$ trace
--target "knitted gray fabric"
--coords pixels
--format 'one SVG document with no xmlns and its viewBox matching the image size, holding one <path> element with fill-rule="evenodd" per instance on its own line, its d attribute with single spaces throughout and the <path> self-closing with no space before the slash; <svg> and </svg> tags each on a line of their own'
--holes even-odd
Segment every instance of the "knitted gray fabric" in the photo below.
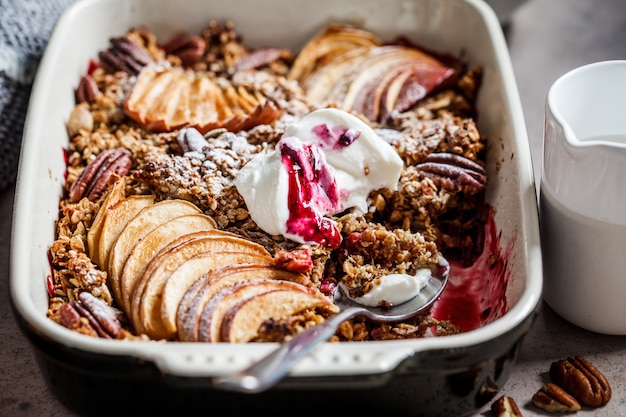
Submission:
<svg viewBox="0 0 626 417">
<path fill-rule="evenodd" d="M 59 16 L 73 0 L 0 0 L 0 191 L 15 182 L 24 122 L 34 75 L 53 28 Z"/>
</svg>

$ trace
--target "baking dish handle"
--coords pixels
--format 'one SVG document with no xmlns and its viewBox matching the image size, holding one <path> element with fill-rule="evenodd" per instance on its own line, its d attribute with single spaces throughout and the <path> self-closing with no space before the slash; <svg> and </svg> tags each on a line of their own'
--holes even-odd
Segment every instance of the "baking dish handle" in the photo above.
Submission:
<svg viewBox="0 0 626 417">
<path fill-rule="evenodd" d="M 305 377 L 362 376 L 391 375 L 402 362 L 416 354 L 415 346 L 403 344 L 391 346 L 394 342 L 386 341 L 384 342 L 373 342 L 365 348 L 362 342 L 325 343 L 314 350 L 292 367 L 289 377 Z M 256 343 L 254 344 L 231 344 L 226 350 L 224 344 L 186 344 L 179 349 L 164 351 L 154 350 L 151 359 L 162 373 L 182 377 L 206 377 L 219 378 L 241 372 L 276 350 L 280 346 L 274 343 Z M 370 382 L 376 380 L 383 384 L 386 378 L 365 378 Z"/>
</svg>

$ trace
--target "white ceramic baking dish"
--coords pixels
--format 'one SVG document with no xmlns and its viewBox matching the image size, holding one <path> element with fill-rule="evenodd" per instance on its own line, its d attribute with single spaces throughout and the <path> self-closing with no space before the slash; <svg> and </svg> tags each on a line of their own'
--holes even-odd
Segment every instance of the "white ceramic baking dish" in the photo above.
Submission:
<svg viewBox="0 0 626 417">
<path fill-rule="evenodd" d="M 12 240 L 11 269 L 11 295 L 18 322 L 31 341 L 50 389 L 70 408 L 89 415 L 108 414 L 113 406 L 102 403 L 102 395 L 115 399 L 115 410 L 137 410 L 159 414 L 167 409 L 207 412 L 206 403 L 221 404 L 236 415 L 261 404 L 274 414 L 319 395 L 318 401 L 335 410 L 379 409 L 406 415 L 465 415 L 485 404 L 506 381 L 521 341 L 531 325 L 541 299 L 542 269 L 535 190 L 530 152 L 521 105 L 505 40 L 497 18 L 487 4 L 479 0 L 363 0 L 357 1 L 309 0 L 81 0 L 72 5 L 58 22 L 36 77 L 26 123 L 17 185 Z M 64 149 L 68 143 L 65 122 L 74 104 L 73 90 L 95 52 L 106 47 L 110 37 L 122 34 L 129 28 L 144 25 L 164 39 L 182 29 L 195 34 L 211 20 L 232 20 L 250 47 L 275 46 L 296 50 L 330 22 L 346 22 L 361 26 L 388 40 L 401 34 L 436 51 L 451 53 L 485 69 L 478 102 L 480 132 L 489 137 L 488 166 L 490 181 L 487 197 L 493 207 L 502 247 L 512 247 L 508 261 L 507 314 L 476 330 L 455 336 L 397 341 L 325 344 L 295 367 L 289 377 L 269 392 L 253 395 L 219 392 L 211 388 L 211 377 L 237 371 L 275 348 L 275 344 L 252 344 L 240 345 L 110 341 L 81 336 L 47 319 L 46 277 L 51 273 L 46 251 L 53 240 L 65 170 Z"/>
</svg>

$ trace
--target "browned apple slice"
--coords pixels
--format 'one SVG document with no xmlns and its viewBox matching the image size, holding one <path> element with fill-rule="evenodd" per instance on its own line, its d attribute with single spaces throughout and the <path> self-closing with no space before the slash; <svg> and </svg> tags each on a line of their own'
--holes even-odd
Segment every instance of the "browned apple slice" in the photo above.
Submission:
<svg viewBox="0 0 626 417">
<path fill-rule="evenodd" d="M 401 112 L 406 110 L 426 95 L 426 88 L 419 84 L 413 84 L 409 81 L 416 76 L 410 69 L 402 68 L 389 73 L 387 77 L 381 81 L 378 87 L 373 89 L 369 94 L 368 100 L 358 106 L 362 108 L 362 113 L 371 120 L 378 120 L 385 125 L 388 120 L 392 111 L 396 109 Z M 400 97 L 404 90 L 410 99 L 401 103 Z"/>
<path fill-rule="evenodd" d="M 168 291 L 167 299 L 176 300 L 182 299 L 182 294 L 190 284 L 187 278 L 176 281 L 164 288 L 164 283 L 177 268 L 198 254 L 205 253 L 232 252 L 258 255 L 249 257 L 260 263 L 271 261 L 271 256 L 263 246 L 247 240 L 231 233 L 215 229 L 196 232 L 183 235 L 160 250 L 152 259 L 138 280 L 133 293 L 131 304 L 131 320 L 137 332 L 150 334 L 158 338 L 170 338 L 176 330 L 175 324 L 170 321 L 163 322 L 162 316 L 158 313 L 164 291 Z M 178 301 L 167 305 L 170 320 L 175 313 Z M 249 258 L 247 255 L 241 255 L 242 258 Z M 164 323 L 168 323 L 167 329 Z"/>
<path fill-rule="evenodd" d="M 353 109 L 358 96 L 363 93 L 369 83 L 376 80 L 383 74 L 409 62 L 418 63 L 422 65 L 435 65 L 442 68 L 443 72 L 448 69 L 433 57 L 413 48 L 393 45 L 379 47 L 372 49 L 362 59 L 354 63 L 357 68 L 351 68 L 351 76 L 341 80 L 349 85 L 344 95 L 337 93 L 333 99 L 341 103 L 342 109 Z"/>
<path fill-rule="evenodd" d="M 408 109 L 435 89 L 444 86 L 456 77 L 456 70 L 427 62 L 409 62 L 398 65 L 369 84 L 364 92 L 355 100 L 352 110 L 364 114 L 368 119 L 385 123 L 388 119 L 390 114 L 395 110 L 402 112 Z"/>
<path fill-rule="evenodd" d="M 177 334 L 176 319 L 176 314 L 183 295 L 191 285 L 203 275 L 229 265 L 250 263 L 272 265 L 274 261 L 271 257 L 255 253 L 237 252 L 225 252 L 209 252 L 197 255 L 180 265 L 167 279 L 163 286 L 162 295 L 160 302 L 160 317 L 168 339 Z M 152 309 L 145 313 L 141 310 L 142 316 L 151 317 L 150 322 L 155 322 L 159 303 L 157 301 Z"/>
<path fill-rule="evenodd" d="M 94 263 L 102 267 L 99 249 L 99 242 L 101 234 L 103 230 L 103 225 L 107 216 L 108 209 L 116 204 L 121 200 L 125 198 L 125 193 L 126 177 L 122 177 L 114 183 L 104 200 L 93 221 L 87 235 L 88 250 L 91 258 Z"/>
<path fill-rule="evenodd" d="M 306 292 L 307 293 L 316 294 L 313 289 L 304 285 L 290 281 L 278 280 L 252 280 L 254 281 L 243 282 L 221 290 L 210 299 L 204 308 L 199 319 L 198 330 L 198 341 L 203 342 L 219 342 L 221 325 L 225 315 L 232 307 L 246 299 L 268 291 L 289 289 Z"/>
<path fill-rule="evenodd" d="M 370 80 L 365 88 L 359 94 L 356 98 L 353 104 L 353 110 L 365 116 L 369 120 L 378 121 L 381 114 L 390 114 L 395 107 L 396 103 L 392 94 L 395 92 L 397 97 L 399 90 L 407 79 L 411 76 L 411 63 L 403 63 L 397 65 L 385 72 Z M 422 98 L 425 94 L 425 90 L 423 87 Z"/>
<path fill-rule="evenodd" d="M 328 62 L 341 54 L 359 49 L 368 49 L 382 44 L 381 40 L 370 32 L 349 26 L 341 25 L 329 25 L 319 34 L 305 45 L 296 57 L 288 75 L 289 79 L 296 80 L 302 83 L 319 67 L 323 67 Z"/>
<path fill-rule="evenodd" d="M 131 219 L 135 217 L 140 210 L 154 203 L 154 195 L 133 195 L 108 208 L 106 215 L 102 224 L 102 230 L 100 234 L 98 246 L 99 260 L 99 265 L 104 269 L 108 266 L 109 254 L 112 247 L 121 232 Z"/>
<path fill-rule="evenodd" d="M 220 333 L 221 342 L 240 343 L 245 343 L 257 336 L 260 325 L 270 319 L 279 320 L 302 312 L 306 310 L 316 310 L 321 309 L 336 312 L 337 307 L 324 297 L 306 292 L 294 290 L 275 290 L 262 293 L 239 302 L 228 310 L 224 317 Z"/>
<path fill-rule="evenodd" d="M 189 214 L 177 217 L 158 225 L 141 239 L 132 250 L 126 260 L 120 278 L 121 303 L 125 311 L 130 315 L 131 299 L 137 281 L 148 264 L 155 255 L 164 247 L 181 236 L 200 230 L 210 230 L 216 227 L 215 221 L 210 217 L 203 214 Z"/>
<path fill-rule="evenodd" d="M 177 69 L 165 69 L 148 66 L 141 71 L 133 88 L 125 102 L 125 110 L 127 115 L 150 130 L 169 130 L 180 127 L 188 123 L 188 116 L 185 111 L 189 106 L 190 81 L 183 72 Z"/>
<path fill-rule="evenodd" d="M 457 74 L 456 70 L 444 64 L 433 56 L 418 49 L 403 45 L 373 45 L 361 48 L 344 49 L 341 42 L 337 45 L 322 36 L 322 40 L 316 40 L 327 48 L 337 47 L 331 52 L 322 48 L 318 52 L 325 51 L 322 57 L 316 57 L 324 65 L 314 65 L 308 75 L 301 75 L 299 80 L 309 100 L 319 106 L 333 104 L 344 110 L 362 114 L 372 121 L 385 122 L 393 110 L 404 111 L 435 89 L 455 78 Z M 311 42 L 311 48 L 317 50 L 316 42 Z M 305 53 L 303 59 L 311 54 Z M 307 51 L 308 45 L 302 51 Z"/>
<path fill-rule="evenodd" d="M 320 106 L 324 106 L 329 104 L 330 91 L 338 84 L 342 78 L 349 74 L 350 68 L 355 68 L 354 63 L 368 52 L 370 48 L 358 48 L 356 49 L 347 51 L 343 54 L 331 60 L 325 65 L 321 66 L 309 76 L 306 80 L 301 83 L 302 87 L 305 92 L 308 99 L 312 102 Z"/>
<path fill-rule="evenodd" d="M 132 315 L 135 328 L 146 334 L 153 339 L 173 339 L 177 333 L 176 324 L 176 311 L 184 293 L 189 286 L 205 274 L 229 265 L 255 262 L 261 264 L 272 265 L 273 259 L 265 255 L 249 252 L 217 252 L 209 251 L 193 256 L 186 260 L 178 256 L 174 261 L 165 259 L 166 264 L 160 261 L 161 267 L 153 270 L 142 282 L 142 286 L 136 289 L 133 300 Z"/>
<path fill-rule="evenodd" d="M 210 299 L 216 294 L 223 289 L 241 282 L 263 279 L 285 280 L 299 283 L 306 282 L 307 278 L 303 275 L 283 270 L 272 266 L 251 264 L 253 265 L 236 265 L 222 268 L 204 276 L 194 283 L 184 295 L 179 306 L 177 314 L 177 325 L 179 340 L 184 341 L 197 341 L 198 335 L 198 325 L 202 311 Z"/>
<path fill-rule="evenodd" d="M 204 126 L 217 123 L 224 115 L 219 114 L 218 105 L 216 98 L 218 95 L 222 94 L 220 88 L 211 80 L 207 77 L 198 77 L 192 81 L 192 85 L 190 97 L 189 114 L 189 122 L 191 126 Z"/>
<path fill-rule="evenodd" d="M 142 70 L 124 104 L 125 114 L 149 130 L 156 131 L 167 131 L 184 126 L 196 127 L 202 134 L 209 130 L 222 127 L 232 131 L 248 129 L 257 125 L 272 122 L 282 115 L 282 109 L 267 100 L 260 91 L 251 92 L 230 84 L 225 80 L 219 83 L 205 75 L 193 75 L 176 68 L 159 68 L 148 66 Z"/>
<path fill-rule="evenodd" d="M 128 222 L 114 243 L 109 254 L 109 260 L 107 269 L 109 282 L 116 300 L 121 303 L 122 298 L 119 282 L 125 262 L 135 245 L 146 235 L 157 226 L 166 222 L 176 217 L 187 214 L 200 214 L 201 212 L 198 207 L 191 203 L 183 200 L 165 200 L 148 206 L 139 211 L 135 217 Z"/>
</svg>

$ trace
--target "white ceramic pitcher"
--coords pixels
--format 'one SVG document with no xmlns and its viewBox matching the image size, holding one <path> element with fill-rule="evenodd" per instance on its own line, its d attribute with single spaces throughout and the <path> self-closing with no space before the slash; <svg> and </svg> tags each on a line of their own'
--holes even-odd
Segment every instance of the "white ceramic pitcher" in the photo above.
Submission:
<svg viewBox="0 0 626 417">
<path fill-rule="evenodd" d="M 626 59 L 594 63 L 575 69 L 559 78 L 549 90 L 546 103 L 544 141 L 540 195 L 540 216 L 544 270 L 544 299 L 563 318 L 583 328 L 605 334 L 626 335 Z"/>
</svg>

